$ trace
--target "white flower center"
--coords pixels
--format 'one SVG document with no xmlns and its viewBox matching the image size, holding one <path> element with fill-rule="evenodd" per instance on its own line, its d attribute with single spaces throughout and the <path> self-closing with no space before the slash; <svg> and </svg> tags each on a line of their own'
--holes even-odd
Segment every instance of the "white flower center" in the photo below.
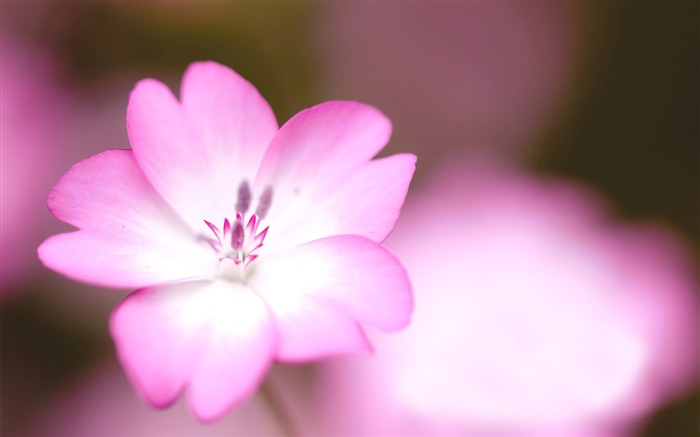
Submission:
<svg viewBox="0 0 700 437">
<path fill-rule="evenodd" d="M 259 256 L 259 252 L 269 229 L 269 225 L 258 232 L 260 225 L 270 208 L 272 200 L 272 190 L 270 186 L 266 188 L 260 198 L 255 212 L 246 220 L 246 214 L 251 205 L 252 195 L 248 182 L 244 180 L 239 186 L 235 220 L 224 219 L 223 231 L 207 220 L 203 220 L 211 230 L 215 238 L 203 238 L 218 255 L 220 263 L 220 276 L 226 279 L 244 281 L 245 277 L 244 270 Z"/>
</svg>

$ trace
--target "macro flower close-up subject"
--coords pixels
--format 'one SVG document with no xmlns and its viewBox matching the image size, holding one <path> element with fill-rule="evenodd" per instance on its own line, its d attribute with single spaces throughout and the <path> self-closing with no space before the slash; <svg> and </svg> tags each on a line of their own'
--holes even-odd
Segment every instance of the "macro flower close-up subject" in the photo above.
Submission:
<svg viewBox="0 0 700 437">
<path fill-rule="evenodd" d="M 697 164 L 700 111 L 700 2 L 491 2 L 9 1 L 0 2 L 0 430 L 1 437 L 418 437 L 700 437 L 700 203 L 700 169 Z"/>
<path fill-rule="evenodd" d="M 38 249 L 44 265 L 73 279 L 99 285 L 136 290 L 111 314 L 110 329 L 120 361 L 140 394 L 154 407 L 168 407 L 186 390 L 189 406 L 201 421 L 213 421 L 255 392 L 273 361 L 300 362 L 332 355 L 372 350 L 360 325 L 391 331 L 408 325 L 413 305 L 410 282 L 399 260 L 381 245 L 395 225 L 414 170 L 416 156 L 404 154 L 371 160 L 388 143 L 392 124 L 377 109 L 351 101 L 330 101 L 302 111 L 279 128 L 272 110 L 251 84 L 226 67 L 213 62 L 192 63 L 183 76 L 179 99 L 161 82 L 148 78 L 137 83 L 127 107 L 127 129 L 132 150 L 109 150 L 74 165 L 49 194 L 48 205 L 54 216 L 79 230 L 50 237 Z"/>
</svg>

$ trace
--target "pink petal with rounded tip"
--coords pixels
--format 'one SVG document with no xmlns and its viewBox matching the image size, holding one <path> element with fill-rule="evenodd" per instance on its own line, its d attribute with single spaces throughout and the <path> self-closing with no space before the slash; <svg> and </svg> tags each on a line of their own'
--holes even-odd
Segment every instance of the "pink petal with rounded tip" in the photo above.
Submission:
<svg viewBox="0 0 700 437">
<path fill-rule="evenodd" d="M 196 236 L 179 218 L 152 187 L 139 169 L 131 151 L 111 149 L 77 164 L 60 180 L 49 195 L 48 206 L 56 217 L 69 224 L 79 227 L 80 231 L 53 236 L 38 248 L 39 257 L 46 266 L 72 278 L 112 287 L 140 287 L 156 283 L 194 277 L 205 277 L 215 274 L 216 260 L 211 249 L 197 240 Z"/>
<path fill-rule="evenodd" d="M 165 85 L 152 79 L 140 80 L 131 95 L 127 111 L 127 126 L 130 140 L 139 164 L 152 184 L 186 221 L 196 229 L 206 229 L 203 220 L 219 224 L 235 205 L 239 186 L 244 179 L 252 182 L 266 149 L 278 128 L 277 123 L 270 107 L 253 86 L 227 67 L 211 62 L 198 62 L 190 65 L 183 78 L 180 103 Z"/>
<path fill-rule="evenodd" d="M 286 183 L 303 184 L 318 180 L 318 176 L 330 177 L 343 175 L 374 157 L 387 143 L 391 134 L 391 123 L 380 111 L 368 105 L 350 101 L 329 101 L 301 111 L 285 123 L 274 138 L 263 160 L 257 180 L 257 187 L 262 188 L 269 184 L 274 185 L 277 189 Z"/>
<path fill-rule="evenodd" d="M 384 330 L 394 330 L 404 327 L 409 323 L 413 307 L 411 287 L 405 271 L 397 259 L 383 247 L 363 237 L 346 235 L 316 240 L 275 256 L 262 258 L 250 280 L 251 287 L 268 303 L 280 328 L 281 359 L 294 360 L 333 354 L 341 352 L 356 352 L 365 348 L 364 339 L 358 336 L 356 321 Z M 332 344 L 332 336 L 337 336 L 339 344 Z"/>
<path fill-rule="evenodd" d="M 269 366 L 277 340 L 276 330 L 265 303 L 249 289 L 239 283 L 198 281 L 173 284 L 139 290 L 130 296 L 116 309 L 111 318 L 110 329 L 120 359 L 134 385 L 151 404 L 161 408 L 170 405 L 186 387 L 189 392 L 189 405 L 200 420 L 211 421 L 220 417 L 237 403 L 244 400 L 253 393 Z"/>
<path fill-rule="evenodd" d="M 382 113 L 373 107 L 355 102 L 331 101 L 313 107 L 300 112 L 284 124 L 273 140 L 265 156 L 253 190 L 260 193 L 268 187 L 273 187 L 274 195 L 268 215 L 272 223 L 284 223 L 286 216 L 296 216 L 330 190 L 343 183 L 360 169 L 385 146 L 391 134 L 391 123 Z"/>
<path fill-rule="evenodd" d="M 306 192 L 297 194 L 293 204 L 286 209 L 272 214 L 268 221 L 271 227 L 269 236 L 265 243 L 266 254 L 272 251 L 287 249 L 303 243 L 330 236 L 348 234 L 360 235 L 377 242 L 383 241 L 392 230 L 399 216 L 415 167 L 416 156 L 408 154 L 401 154 L 368 162 L 358 167 L 351 173 L 332 183 L 317 183 L 306 188 Z"/>
</svg>

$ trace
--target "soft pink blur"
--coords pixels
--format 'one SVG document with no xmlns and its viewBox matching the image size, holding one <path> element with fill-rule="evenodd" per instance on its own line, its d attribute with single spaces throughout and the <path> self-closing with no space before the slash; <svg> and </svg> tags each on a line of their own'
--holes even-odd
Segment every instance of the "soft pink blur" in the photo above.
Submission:
<svg viewBox="0 0 700 437">
<path fill-rule="evenodd" d="M 328 421 L 326 430 L 334 434 L 372 435 L 460 434 L 465 435 L 624 435 L 634 430 L 647 413 L 692 383 L 696 376 L 697 316 L 694 279 L 688 253 L 676 237 L 659 226 L 612 222 L 593 193 L 561 181 L 544 179 L 481 163 L 454 167 L 410 197 L 401 220 L 387 243 L 404 262 L 415 286 L 416 310 L 412 326 L 392 338 L 375 335 L 376 357 L 337 359 L 325 368 L 319 391 Z"/>
<path fill-rule="evenodd" d="M 33 423 L 24 430 L 22 435 L 30 435 L 36 437 L 148 437 L 223 436 L 284 435 L 290 426 L 301 431 L 303 424 L 298 421 L 291 424 L 281 422 L 274 405 L 270 405 L 265 395 L 259 394 L 216 423 L 204 425 L 198 422 L 187 409 L 185 402 L 181 400 L 167 410 L 158 411 L 148 408 L 131 388 L 121 370 L 116 364 L 110 363 L 94 368 L 76 384 L 50 401 Z M 303 378 L 303 369 L 287 367 L 273 370 L 269 384 L 274 388 L 291 420 L 301 414 L 302 406 L 297 404 L 305 395 L 297 381 Z"/>
<path fill-rule="evenodd" d="M 37 248 L 41 241 L 53 233 L 73 229 L 55 220 L 46 205 L 48 193 L 64 173 L 76 162 L 107 148 L 125 148 L 129 146 L 123 123 L 128 93 L 134 83 L 120 71 L 92 86 L 85 97 L 69 81 L 59 58 L 47 47 L 18 40 L 11 35 L 3 33 L 0 84 L 1 99 L 0 180 L 1 216 L 0 243 L 1 257 L 0 288 L 4 297 L 16 291 L 30 289 L 49 273 L 37 259 Z M 110 298 L 83 293 L 90 288 L 72 283 L 63 293 L 77 292 L 82 296 L 76 301 L 71 301 L 71 305 L 86 308 L 114 301 Z M 91 317 L 93 313 L 89 311 L 77 311 L 83 317 Z M 56 278 L 55 287 L 69 281 Z M 62 305 L 67 301 L 61 300 L 55 304 Z"/>
<path fill-rule="evenodd" d="M 418 153 L 422 163 L 451 147 L 473 149 L 485 144 L 489 153 L 506 158 L 520 157 L 529 150 L 567 100 L 580 58 L 580 7 L 574 3 L 528 2 L 412 2 L 398 6 L 392 2 L 334 2 L 322 8 L 318 38 L 325 56 L 322 60 L 327 85 L 337 97 L 361 100 L 377 105 L 394 121 L 396 134 L 393 143 L 406 150 Z"/>
<path fill-rule="evenodd" d="M 3 294 L 15 289 L 34 272 L 39 271 L 40 265 L 36 257 L 36 248 L 44 236 L 42 226 L 49 223 L 50 215 L 45 205 L 46 195 L 58 176 L 60 169 L 56 169 L 56 160 L 65 146 L 65 125 L 71 106 L 66 93 L 57 77 L 57 70 L 54 61 L 41 50 L 23 45 L 3 35 L 0 62 L 0 89 L 2 94 L 0 116 L 2 126 L 0 143 L 2 155 L 0 161 L 1 169 L 0 193 L 2 205 L 1 235 L 2 269 L 0 276 L 0 289 Z"/>
</svg>

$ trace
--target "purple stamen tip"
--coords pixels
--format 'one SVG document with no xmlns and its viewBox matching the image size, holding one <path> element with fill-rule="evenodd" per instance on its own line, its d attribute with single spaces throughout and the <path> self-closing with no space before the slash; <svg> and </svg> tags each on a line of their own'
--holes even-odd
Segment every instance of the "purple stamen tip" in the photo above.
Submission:
<svg viewBox="0 0 700 437">
<path fill-rule="evenodd" d="M 252 195 L 249 184 L 245 179 L 240 185 L 238 189 L 238 196 L 236 204 L 235 209 L 238 213 L 245 214 L 248 210 L 250 206 Z"/>
<path fill-rule="evenodd" d="M 260 198 L 256 211 L 256 214 L 260 220 L 264 219 L 264 218 L 269 211 L 272 202 L 273 192 L 272 188 L 269 185 L 264 191 Z"/>
</svg>

